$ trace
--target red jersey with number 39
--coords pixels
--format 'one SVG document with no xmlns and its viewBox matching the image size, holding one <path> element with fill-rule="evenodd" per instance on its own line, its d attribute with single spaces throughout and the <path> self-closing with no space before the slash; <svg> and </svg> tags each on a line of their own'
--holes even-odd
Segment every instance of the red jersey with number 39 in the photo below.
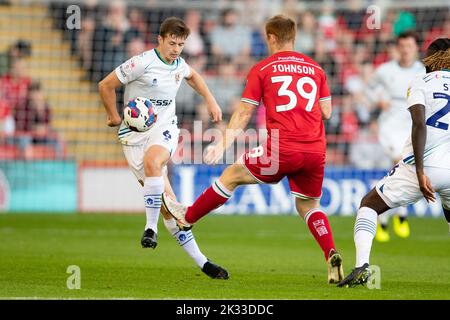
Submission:
<svg viewBox="0 0 450 320">
<path fill-rule="evenodd" d="M 332 99 L 326 81 L 326 75 L 323 69 L 313 60 L 307 56 L 293 51 L 283 51 L 275 54 L 261 61 L 252 68 L 247 77 L 247 83 L 242 96 L 241 101 L 258 106 L 262 100 L 266 110 L 266 126 L 270 138 L 273 129 L 278 129 L 280 148 L 295 149 L 302 152 L 325 153 L 326 149 L 325 133 L 319 101 Z"/>
</svg>

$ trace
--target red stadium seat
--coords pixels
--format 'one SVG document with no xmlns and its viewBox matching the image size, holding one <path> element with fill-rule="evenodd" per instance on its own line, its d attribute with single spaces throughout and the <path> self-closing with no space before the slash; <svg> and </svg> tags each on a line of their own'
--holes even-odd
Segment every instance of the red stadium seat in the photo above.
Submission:
<svg viewBox="0 0 450 320">
<path fill-rule="evenodd" d="M 27 147 L 27 148 L 25 152 L 25 158 L 28 160 L 52 160 L 56 158 L 56 153 L 55 149 L 51 146 L 37 144 Z"/>
<path fill-rule="evenodd" d="M 17 146 L 9 145 L 0 145 L 0 160 L 11 160 L 18 159 L 20 155 L 20 151 Z"/>
</svg>

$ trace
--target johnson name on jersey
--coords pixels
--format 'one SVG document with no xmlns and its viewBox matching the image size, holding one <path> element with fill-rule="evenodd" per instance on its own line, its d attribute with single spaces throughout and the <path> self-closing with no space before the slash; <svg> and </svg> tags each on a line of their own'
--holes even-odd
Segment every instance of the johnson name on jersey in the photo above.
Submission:
<svg viewBox="0 0 450 320">
<path fill-rule="evenodd" d="M 255 65 L 250 71 L 247 77 L 247 83 L 240 101 L 255 105 L 264 104 L 266 116 L 266 126 L 269 136 L 273 136 L 274 130 L 278 130 L 280 147 L 301 149 L 305 152 L 325 152 L 325 134 L 319 101 L 331 99 L 329 89 L 326 82 L 326 76 L 323 70 L 315 61 L 303 54 L 292 51 L 285 51 L 274 54 Z"/>
</svg>

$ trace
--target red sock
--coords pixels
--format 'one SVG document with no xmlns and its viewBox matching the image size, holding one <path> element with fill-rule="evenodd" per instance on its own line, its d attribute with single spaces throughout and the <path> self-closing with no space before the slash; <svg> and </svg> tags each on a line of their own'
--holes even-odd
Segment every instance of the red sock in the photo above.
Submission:
<svg viewBox="0 0 450 320">
<path fill-rule="evenodd" d="M 231 192 L 229 191 L 218 180 L 201 194 L 196 200 L 193 205 L 188 208 L 185 218 L 188 223 L 194 223 L 207 214 L 217 208 L 224 204 L 231 196 Z"/>
<path fill-rule="evenodd" d="M 325 259 L 328 260 L 328 256 L 331 249 L 335 249 L 335 247 L 331 229 L 328 220 L 327 216 L 319 209 L 314 209 L 305 215 L 305 219 L 310 231 L 313 235 L 323 251 L 325 256 Z"/>
</svg>

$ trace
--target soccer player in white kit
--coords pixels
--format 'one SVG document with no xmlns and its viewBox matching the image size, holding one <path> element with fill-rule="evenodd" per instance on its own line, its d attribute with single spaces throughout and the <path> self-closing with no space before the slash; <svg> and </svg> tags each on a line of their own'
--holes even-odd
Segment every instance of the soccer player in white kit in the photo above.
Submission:
<svg viewBox="0 0 450 320">
<path fill-rule="evenodd" d="M 396 46 L 399 56 L 398 60 L 394 59 L 379 66 L 376 70 L 374 76 L 370 81 L 367 94 L 370 100 L 380 106 L 381 112 L 378 121 L 378 139 L 385 152 L 390 158 L 395 165 L 401 158 L 403 146 L 411 131 L 411 119 L 405 107 L 406 103 L 406 94 L 409 83 L 416 75 L 425 75 L 425 68 L 421 62 L 417 60 L 418 52 L 417 35 L 412 31 L 406 31 L 399 35 L 396 41 Z M 405 207 L 399 207 L 395 213 L 393 221 L 394 232 L 400 237 L 407 238 L 410 233 L 409 225 L 407 221 L 407 211 Z M 381 242 L 385 242 L 389 241 L 388 222 L 390 214 L 395 212 L 390 211 L 379 216 L 379 222 L 375 239 Z"/>
<path fill-rule="evenodd" d="M 120 125 L 118 132 L 118 138 L 122 145 L 125 156 L 132 171 L 143 187 L 143 194 L 146 213 L 146 223 L 141 241 L 143 248 L 155 248 L 157 244 L 157 228 L 160 210 L 163 215 L 165 227 L 202 270 L 206 274 L 212 278 L 221 279 L 228 279 L 228 272 L 221 267 L 210 262 L 200 250 L 197 245 L 191 230 L 185 231 L 179 229 L 174 219 L 161 208 L 161 195 L 164 191 L 175 197 L 168 178 L 166 165 L 177 148 L 179 133 L 175 111 L 175 99 L 182 80 L 186 79 L 188 84 L 204 98 L 207 109 L 214 122 L 220 121 L 222 117 L 221 110 L 202 77 L 180 57 L 185 41 L 189 35 L 190 31 L 183 21 L 175 17 L 168 18 L 161 24 L 157 48 L 144 52 L 140 55 L 132 57 L 114 70 L 99 83 L 99 92 L 107 113 L 107 125 L 112 127 Z M 135 132 L 125 126 L 116 108 L 116 98 L 115 89 L 125 84 L 124 103 L 137 97 L 146 97 L 152 101 L 157 116 L 157 120 L 151 129 L 145 132 Z"/>
<path fill-rule="evenodd" d="M 354 230 L 354 238 L 356 249 L 356 261 L 355 268 L 338 286 L 352 286 L 366 283 L 370 278 L 369 260 L 372 242 L 376 232 L 377 216 L 389 209 L 414 203 L 424 197 L 428 202 L 435 201 L 435 191 L 439 194 L 442 204 L 445 217 L 450 227 L 450 38 L 441 38 L 432 42 L 427 50 L 426 57 L 423 61 L 426 67 L 426 75 L 416 77 L 408 88 L 407 101 L 407 107 L 412 119 L 412 127 L 411 134 L 404 146 L 401 160 L 362 200 L 357 215 Z"/>
</svg>

